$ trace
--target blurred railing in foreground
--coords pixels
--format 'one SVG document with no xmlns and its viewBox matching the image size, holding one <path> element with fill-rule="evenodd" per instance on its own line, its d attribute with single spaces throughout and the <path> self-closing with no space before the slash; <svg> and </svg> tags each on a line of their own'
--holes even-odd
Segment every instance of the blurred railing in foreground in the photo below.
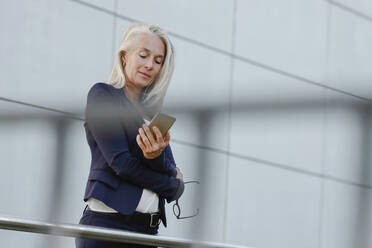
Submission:
<svg viewBox="0 0 372 248">
<path fill-rule="evenodd" d="M 236 245 L 220 243 L 198 241 L 187 239 L 183 239 L 171 237 L 149 235 L 126 231 L 82 225 L 72 224 L 58 224 L 38 221 L 8 216 L 0 216 L 0 229 L 20 231 L 36 233 L 40 233 L 59 236 L 76 237 L 121 242 L 164 247 L 196 247 L 211 248 L 213 247 L 220 248 L 224 247 L 229 248 L 247 248 L 249 247 Z"/>
</svg>

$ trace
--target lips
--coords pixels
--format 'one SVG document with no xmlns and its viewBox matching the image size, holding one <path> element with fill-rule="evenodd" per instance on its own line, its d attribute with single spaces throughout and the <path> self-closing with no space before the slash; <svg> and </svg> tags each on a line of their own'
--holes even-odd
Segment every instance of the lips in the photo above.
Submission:
<svg viewBox="0 0 372 248">
<path fill-rule="evenodd" d="M 150 75 L 143 72 L 138 72 L 148 78 L 152 77 Z"/>
</svg>

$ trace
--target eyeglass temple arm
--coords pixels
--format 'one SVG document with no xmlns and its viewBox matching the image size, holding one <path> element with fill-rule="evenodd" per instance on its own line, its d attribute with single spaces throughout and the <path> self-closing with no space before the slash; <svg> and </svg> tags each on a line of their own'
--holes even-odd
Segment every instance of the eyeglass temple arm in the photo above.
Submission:
<svg viewBox="0 0 372 248">
<path fill-rule="evenodd" d="M 180 217 L 177 218 L 179 219 L 183 219 L 195 217 L 199 214 L 199 209 L 197 209 L 195 214 L 190 216 Z"/>
</svg>

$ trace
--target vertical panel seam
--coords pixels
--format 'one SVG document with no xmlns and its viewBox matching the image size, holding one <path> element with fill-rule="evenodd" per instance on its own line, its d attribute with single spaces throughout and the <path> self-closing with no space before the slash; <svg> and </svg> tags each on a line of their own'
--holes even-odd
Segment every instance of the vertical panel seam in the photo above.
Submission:
<svg viewBox="0 0 372 248">
<path fill-rule="evenodd" d="M 222 242 L 226 243 L 227 233 L 227 218 L 228 212 L 229 194 L 229 178 L 230 156 L 231 137 L 232 113 L 232 98 L 233 92 L 234 74 L 235 58 L 233 54 L 235 54 L 236 27 L 237 5 L 237 0 L 234 0 L 233 3 L 232 29 L 231 36 L 231 44 L 230 67 L 229 89 L 228 100 L 228 122 L 227 127 L 228 131 L 227 146 L 227 154 L 225 170 L 225 183 L 226 183 L 224 195 L 225 196 L 224 207 L 223 231 L 223 238 Z"/>
<path fill-rule="evenodd" d="M 328 101 L 327 96 L 328 91 L 327 88 L 324 88 L 324 98 L 323 103 L 324 107 L 323 116 L 322 152 L 322 163 L 321 173 L 323 177 L 321 178 L 319 204 L 319 208 L 318 239 L 319 245 L 318 243 L 319 248 L 322 248 L 324 240 L 323 239 L 325 207 L 325 185 L 326 177 L 325 179 L 326 169 L 326 165 L 327 143 L 327 130 L 328 124 L 327 126 L 328 114 Z M 331 11 L 332 5 L 327 1 L 327 6 L 326 29 L 326 38 L 325 43 L 326 41 L 325 52 L 326 56 L 325 57 L 326 61 L 325 65 L 324 74 L 326 85 L 328 81 L 329 69 L 330 43 L 331 16 Z"/>
<path fill-rule="evenodd" d="M 118 4 L 118 0 L 114 0 L 113 11 L 114 15 L 112 16 L 114 17 L 113 21 L 112 38 L 112 55 L 114 55 L 115 57 L 116 45 L 116 38 L 117 20 L 117 14 Z M 114 67 L 113 66 L 112 56 L 108 56 L 110 57 L 110 63 L 111 67 L 109 68 L 110 74 L 111 72 L 110 68 Z"/>
</svg>

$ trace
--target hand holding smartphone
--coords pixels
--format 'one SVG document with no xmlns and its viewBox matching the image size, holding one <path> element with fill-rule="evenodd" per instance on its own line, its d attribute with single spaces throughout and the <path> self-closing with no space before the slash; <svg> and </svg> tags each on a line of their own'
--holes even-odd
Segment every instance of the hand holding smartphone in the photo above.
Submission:
<svg viewBox="0 0 372 248">
<path fill-rule="evenodd" d="M 156 126 L 160 131 L 163 137 L 164 137 L 168 130 L 169 130 L 176 120 L 177 119 L 173 117 L 162 113 L 157 113 L 152 119 L 149 125 L 150 130 L 153 131 L 153 127 Z"/>
</svg>

